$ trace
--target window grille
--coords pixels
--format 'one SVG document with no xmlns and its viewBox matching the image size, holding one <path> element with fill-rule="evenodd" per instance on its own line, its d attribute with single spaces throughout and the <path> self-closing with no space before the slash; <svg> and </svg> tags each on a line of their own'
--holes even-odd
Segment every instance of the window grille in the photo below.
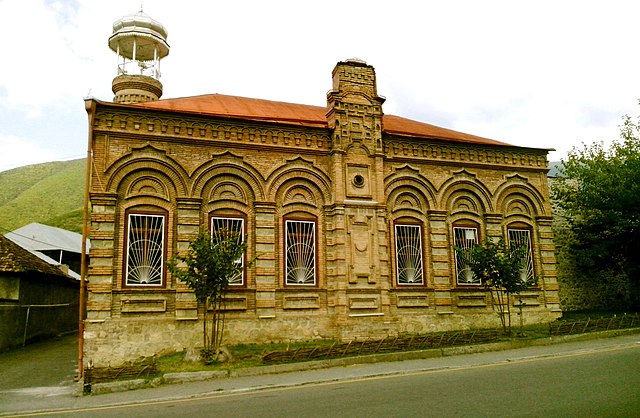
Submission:
<svg viewBox="0 0 640 418">
<path fill-rule="evenodd" d="M 421 227 L 416 225 L 399 225 L 395 225 L 396 250 L 397 280 L 399 285 L 414 285 L 423 284 L 422 250 L 421 233 Z"/>
<path fill-rule="evenodd" d="M 286 232 L 285 236 L 286 260 L 286 285 L 316 285 L 315 270 L 316 247 L 315 230 L 315 222 L 286 220 L 285 224 Z"/>
<path fill-rule="evenodd" d="M 478 244 L 478 233 L 477 228 L 471 227 L 454 227 L 454 245 L 460 249 L 467 250 Z M 457 251 L 455 251 L 456 277 L 458 285 L 481 285 L 480 279 L 473 274 L 472 270 Z"/>
<path fill-rule="evenodd" d="M 229 237 L 233 237 L 241 244 L 244 240 L 244 219 L 238 218 L 212 217 L 211 220 L 211 231 L 212 241 L 217 242 Z M 228 285 L 233 286 L 240 286 L 244 284 L 244 256 L 241 256 L 236 262 L 236 264 L 242 267 L 242 271 L 228 280 Z"/>
<path fill-rule="evenodd" d="M 126 285 L 135 286 L 161 286 L 163 276 L 164 228 L 165 217 L 161 215 L 151 215 L 129 214 L 128 221 L 128 235 L 127 258 Z"/>
<path fill-rule="evenodd" d="M 530 230 L 524 229 L 508 229 L 508 235 L 509 245 L 518 247 L 523 246 L 527 249 L 524 256 L 524 264 L 521 270 L 520 277 L 522 282 L 533 281 L 534 277 L 533 258 L 532 251 Z"/>
</svg>

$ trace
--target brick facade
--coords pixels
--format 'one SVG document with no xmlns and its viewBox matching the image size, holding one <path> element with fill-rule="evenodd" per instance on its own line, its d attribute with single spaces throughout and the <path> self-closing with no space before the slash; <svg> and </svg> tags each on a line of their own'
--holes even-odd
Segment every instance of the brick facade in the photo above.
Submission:
<svg viewBox="0 0 640 418">
<path fill-rule="evenodd" d="M 504 237 L 510 224 L 531 231 L 533 267 L 540 284 L 523 294 L 525 322 L 550 321 L 560 314 L 547 176 L 547 150 L 516 147 L 459 133 L 450 137 L 424 134 L 424 124 L 382 114 L 383 99 L 377 93 L 374 68 L 356 60 L 336 65 L 324 120 L 273 118 L 215 114 L 180 107 L 180 99 L 133 105 L 88 101 L 93 158 L 91 189 L 91 243 L 84 361 L 96 365 L 115 364 L 167 350 L 179 350 L 200 345 L 202 310 L 188 288 L 164 271 L 160 287 L 127 286 L 124 279 L 127 248 L 127 213 L 161 214 L 166 221 L 164 259 L 186 249 L 201 227 L 208 227 L 211 216 L 241 217 L 245 222 L 248 241 L 247 259 L 257 259 L 245 273 L 245 284 L 229 290 L 226 343 L 381 337 L 394 334 L 498 326 L 489 293 L 478 286 L 459 286 L 456 280 L 453 225 L 477 225 L 480 239 Z M 286 284 L 285 220 L 303 220 L 315 223 L 315 283 L 307 286 Z M 415 285 L 398 283 L 395 224 L 420 227 L 422 283 Z"/>
</svg>

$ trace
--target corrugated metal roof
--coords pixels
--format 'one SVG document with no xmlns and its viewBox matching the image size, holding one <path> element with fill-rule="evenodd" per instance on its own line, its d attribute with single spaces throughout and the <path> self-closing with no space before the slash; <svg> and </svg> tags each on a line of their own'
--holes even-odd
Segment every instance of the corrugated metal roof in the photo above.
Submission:
<svg viewBox="0 0 640 418">
<path fill-rule="evenodd" d="M 323 107 L 282 102 L 217 94 L 210 94 L 198 96 L 152 101 L 130 105 L 150 109 L 164 110 L 185 113 L 194 113 L 215 116 L 261 121 L 267 121 L 313 127 L 328 128 L 326 117 L 327 109 Z M 500 145 L 509 146 L 509 144 L 491 139 L 480 137 L 393 115 L 383 115 L 383 133 L 428 139 L 435 139 L 478 144 Z"/>
<path fill-rule="evenodd" d="M 34 251 L 61 250 L 80 254 L 82 251 L 82 236 L 74 232 L 38 223 L 32 223 L 5 234 L 5 236 L 22 247 Z M 90 247 L 90 243 L 87 239 L 87 252 Z"/>
</svg>

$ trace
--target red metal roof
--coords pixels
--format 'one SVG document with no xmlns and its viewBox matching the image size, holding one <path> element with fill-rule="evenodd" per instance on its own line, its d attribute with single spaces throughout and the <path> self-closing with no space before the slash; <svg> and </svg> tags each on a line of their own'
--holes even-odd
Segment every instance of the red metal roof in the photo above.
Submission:
<svg viewBox="0 0 640 418">
<path fill-rule="evenodd" d="M 384 115 L 383 120 L 383 131 L 388 134 L 392 134 L 409 136 L 421 138 L 432 138 L 462 142 L 481 144 L 504 145 L 511 145 L 506 143 L 495 140 L 464 133 L 401 117 L 392 115 Z"/>
<path fill-rule="evenodd" d="M 140 107 L 186 113 L 194 113 L 206 115 L 262 121 L 267 121 L 313 127 L 327 128 L 326 111 L 324 107 L 289 103 L 217 94 L 197 96 L 153 101 L 131 105 Z M 422 138 L 429 138 L 468 143 L 499 145 L 511 145 L 506 143 L 460 132 L 392 115 L 383 115 L 383 133 Z"/>
</svg>

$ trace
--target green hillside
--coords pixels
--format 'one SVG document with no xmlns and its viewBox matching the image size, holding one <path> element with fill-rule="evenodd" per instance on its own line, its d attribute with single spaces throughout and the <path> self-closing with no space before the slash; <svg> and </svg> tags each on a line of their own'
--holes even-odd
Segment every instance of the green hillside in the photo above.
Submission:
<svg viewBox="0 0 640 418">
<path fill-rule="evenodd" d="M 0 173 L 0 233 L 5 233 L 33 222 L 54 226 L 81 233 L 84 186 L 85 159 L 79 159 L 70 161 L 52 162 L 26 166 L 6 171 Z"/>
</svg>

